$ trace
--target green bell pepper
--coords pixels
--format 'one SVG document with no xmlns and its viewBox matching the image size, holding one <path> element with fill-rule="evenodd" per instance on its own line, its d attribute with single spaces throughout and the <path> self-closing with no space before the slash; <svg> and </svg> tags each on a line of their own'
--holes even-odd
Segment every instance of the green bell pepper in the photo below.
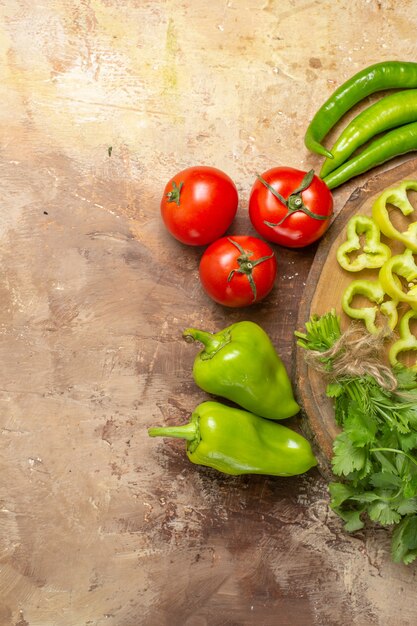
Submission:
<svg viewBox="0 0 417 626">
<path fill-rule="evenodd" d="M 399 365 L 398 357 L 399 353 L 414 350 L 412 351 L 417 351 L 417 338 L 412 333 L 410 329 L 410 321 L 417 318 L 417 311 L 409 310 L 402 318 L 399 325 L 399 334 L 400 338 L 391 345 L 389 352 L 389 360 L 392 366 Z M 417 363 L 409 368 L 417 372 Z"/>
<path fill-rule="evenodd" d="M 260 416 L 271 419 L 282 419 L 290 417 L 299 412 L 299 406 L 294 398 L 291 383 L 285 368 L 267 333 L 255 322 L 243 321 L 234 324 L 215 334 L 192 328 L 184 329 L 183 336 L 188 341 L 199 341 L 205 346 L 196 356 L 193 367 L 194 380 L 199 387 L 208 393 L 225 398 Z"/>
<path fill-rule="evenodd" d="M 372 210 L 372 215 L 374 220 L 378 225 L 382 233 L 389 238 L 399 241 L 414 252 L 417 252 L 417 221 L 412 222 L 409 226 L 407 230 L 402 232 L 397 229 L 391 221 L 388 209 L 388 205 L 392 205 L 400 210 L 404 216 L 410 215 L 415 211 L 409 200 L 407 194 L 408 189 L 417 191 L 417 180 L 405 180 L 397 186 L 385 190 L 377 199 L 373 205 Z"/>
<path fill-rule="evenodd" d="M 406 302 L 413 308 L 417 308 L 417 266 L 414 259 L 412 250 L 407 248 L 403 253 L 392 257 L 383 265 L 379 272 L 379 280 L 386 293 L 396 300 L 402 302 Z M 401 279 L 402 277 L 407 283 L 408 290 L 405 291 Z"/>
<path fill-rule="evenodd" d="M 394 329 L 398 320 L 398 314 L 397 310 L 398 302 L 395 300 L 388 300 L 384 302 L 385 292 L 381 282 L 377 281 L 363 280 L 355 280 L 350 283 L 342 295 L 342 307 L 344 312 L 350 317 L 357 320 L 363 320 L 369 333 L 374 334 L 378 333 L 380 329 L 376 323 L 377 315 L 379 311 L 387 320 L 389 328 Z M 380 306 L 374 306 L 354 307 L 350 304 L 356 295 L 361 295 Z"/>
<path fill-rule="evenodd" d="M 348 222 L 346 230 L 346 241 L 340 245 L 336 253 L 337 260 L 342 268 L 351 272 L 357 272 L 367 268 L 380 268 L 383 264 L 391 255 L 391 251 L 389 247 L 380 241 L 380 231 L 378 226 L 370 217 L 363 215 L 354 215 Z M 362 252 L 352 259 L 348 256 L 353 252 L 358 252 L 361 248 L 360 235 L 365 235 L 365 242 Z"/>
<path fill-rule="evenodd" d="M 251 474 L 262 474 L 276 476 L 291 476 L 304 473 L 318 464 L 309 443 L 304 437 L 288 428 L 274 422 L 264 419 L 244 410 L 223 405 L 217 402 L 207 401 L 197 406 L 187 424 L 180 426 L 153 428 L 148 429 L 148 434 L 152 437 L 160 436 L 186 439 L 186 453 L 192 463 L 213 468 L 223 473 L 232 475 Z"/>
</svg>

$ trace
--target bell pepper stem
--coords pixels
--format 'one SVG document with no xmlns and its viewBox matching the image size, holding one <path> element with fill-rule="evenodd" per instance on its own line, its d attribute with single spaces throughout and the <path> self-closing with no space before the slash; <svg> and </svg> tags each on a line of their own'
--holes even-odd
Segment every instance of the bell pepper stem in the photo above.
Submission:
<svg viewBox="0 0 417 626">
<path fill-rule="evenodd" d="M 157 436 L 166 437 L 186 439 L 188 441 L 192 441 L 196 438 L 198 431 L 198 427 L 195 421 L 190 422 L 181 426 L 163 427 L 157 427 L 149 428 L 148 431 L 149 436 L 154 437 L 159 437 Z"/>
<path fill-rule="evenodd" d="M 188 328 L 183 331 L 183 336 L 186 341 L 192 343 L 190 342 L 198 341 L 206 346 L 212 345 L 211 344 L 216 341 L 212 333 L 205 331 L 197 329 L 192 328 Z"/>
<path fill-rule="evenodd" d="M 189 343 L 196 341 L 198 341 L 204 345 L 203 355 L 202 358 L 210 359 L 222 348 L 228 343 L 230 342 L 230 333 L 218 333 L 215 335 L 209 332 L 192 328 L 186 328 L 182 334 L 183 338 Z"/>
</svg>

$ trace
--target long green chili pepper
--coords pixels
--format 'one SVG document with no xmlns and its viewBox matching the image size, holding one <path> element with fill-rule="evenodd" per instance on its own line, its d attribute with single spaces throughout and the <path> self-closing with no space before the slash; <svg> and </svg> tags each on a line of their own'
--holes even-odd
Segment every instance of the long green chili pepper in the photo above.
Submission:
<svg viewBox="0 0 417 626">
<path fill-rule="evenodd" d="M 381 90 L 392 89 L 417 88 L 417 62 L 385 61 L 365 68 L 357 73 L 339 87 L 321 107 L 314 116 L 307 129 L 304 140 L 307 148 L 311 151 L 331 159 L 334 155 L 320 143 L 341 117 L 356 104 L 371 94 Z"/>
<path fill-rule="evenodd" d="M 341 165 L 361 146 L 380 133 L 412 122 L 417 121 L 417 89 L 411 89 L 390 94 L 364 110 L 351 121 L 331 148 L 333 159 L 325 159 L 320 172 L 321 179 Z"/>
<path fill-rule="evenodd" d="M 373 142 L 356 156 L 346 162 L 323 179 L 330 189 L 334 189 L 352 178 L 361 174 L 397 156 L 413 151 L 417 150 L 417 122 L 413 122 L 390 131 Z"/>
</svg>

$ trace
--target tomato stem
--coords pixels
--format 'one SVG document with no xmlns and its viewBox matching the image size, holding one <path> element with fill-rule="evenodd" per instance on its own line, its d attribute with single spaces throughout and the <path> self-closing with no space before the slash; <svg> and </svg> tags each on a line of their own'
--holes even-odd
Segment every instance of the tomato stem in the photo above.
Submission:
<svg viewBox="0 0 417 626">
<path fill-rule="evenodd" d="M 289 196 L 287 200 L 277 191 L 261 176 L 257 175 L 258 180 L 267 187 L 270 192 L 287 208 L 287 212 L 278 223 L 269 222 L 265 220 L 264 224 L 273 228 L 280 225 L 291 215 L 295 212 L 300 211 L 313 218 L 319 220 L 325 220 L 330 217 L 327 215 L 322 215 L 312 212 L 304 203 L 301 195 L 310 185 L 314 177 L 314 170 L 312 169 L 304 176 L 298 188 L 296 188 Z"/>
<path fill-rule="evenodd" d="M 175 181 L 173 181 L 172 186 L 172 190 L 166 194 L 166 195 L 168 202 L 175 202 L 179 207 L 180 203 L 180 196 L 182 188 L 184 183 L 180 182 L 178 186 Z"/>
<path fill-rule="evenodd" d="M 230 282 L 235 274 L 236 273 L 243 274 L 247 277 L 253 293 L 253 302 L 255 302 L 257 297 L 257 289 L 252 273 L 255 266 L 273 257 L 274 253 L 270 255 L 261 257 L 254 260 L 250 259 L 252 252 L 244 249 L 239 243 L 228 237 L 229 242 L 231 243 L 239 250 L 240 254 L 236 259 L 239 266 L 237 269 L 232 269 L 228 276 L 227 281 Z"/>
</svg>

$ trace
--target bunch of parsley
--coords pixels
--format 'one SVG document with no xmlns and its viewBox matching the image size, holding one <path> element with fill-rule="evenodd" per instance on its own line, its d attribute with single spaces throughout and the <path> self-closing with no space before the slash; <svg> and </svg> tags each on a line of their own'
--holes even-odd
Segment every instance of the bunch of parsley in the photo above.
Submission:
<svg viewBox="0 0 417 626">
<path fill-rule="evenodd" d="M 331 508 L 344 520 L 346 530 L 352 532 L 363 528 L 367 520 L 385 526 L 392 526 L 392 559 L 396 562 L 411 563 L 417 556 L 417 375 L 409 368 L 400 367 L 393 370 L 398 383 L 395 391 L 386 390 L 371 376 L 335 378 L 327 387 L 327 395 L 334 400 L 335 418 L 342 431 L 334 440 L 332 466 L 334 475 L 342 478 L 341 482 L 332 482 L 329 487 Z M 296 332 L 298 344 L 303 348 L 324 354 L 341 336 L 340 320 L 332 310 L 323 316 L 313 316 L 306 324 L 306 333 Z M 325 370 L 332 372 L 331 358 L 324 358 L 322 364 Z"/>
</svg>

